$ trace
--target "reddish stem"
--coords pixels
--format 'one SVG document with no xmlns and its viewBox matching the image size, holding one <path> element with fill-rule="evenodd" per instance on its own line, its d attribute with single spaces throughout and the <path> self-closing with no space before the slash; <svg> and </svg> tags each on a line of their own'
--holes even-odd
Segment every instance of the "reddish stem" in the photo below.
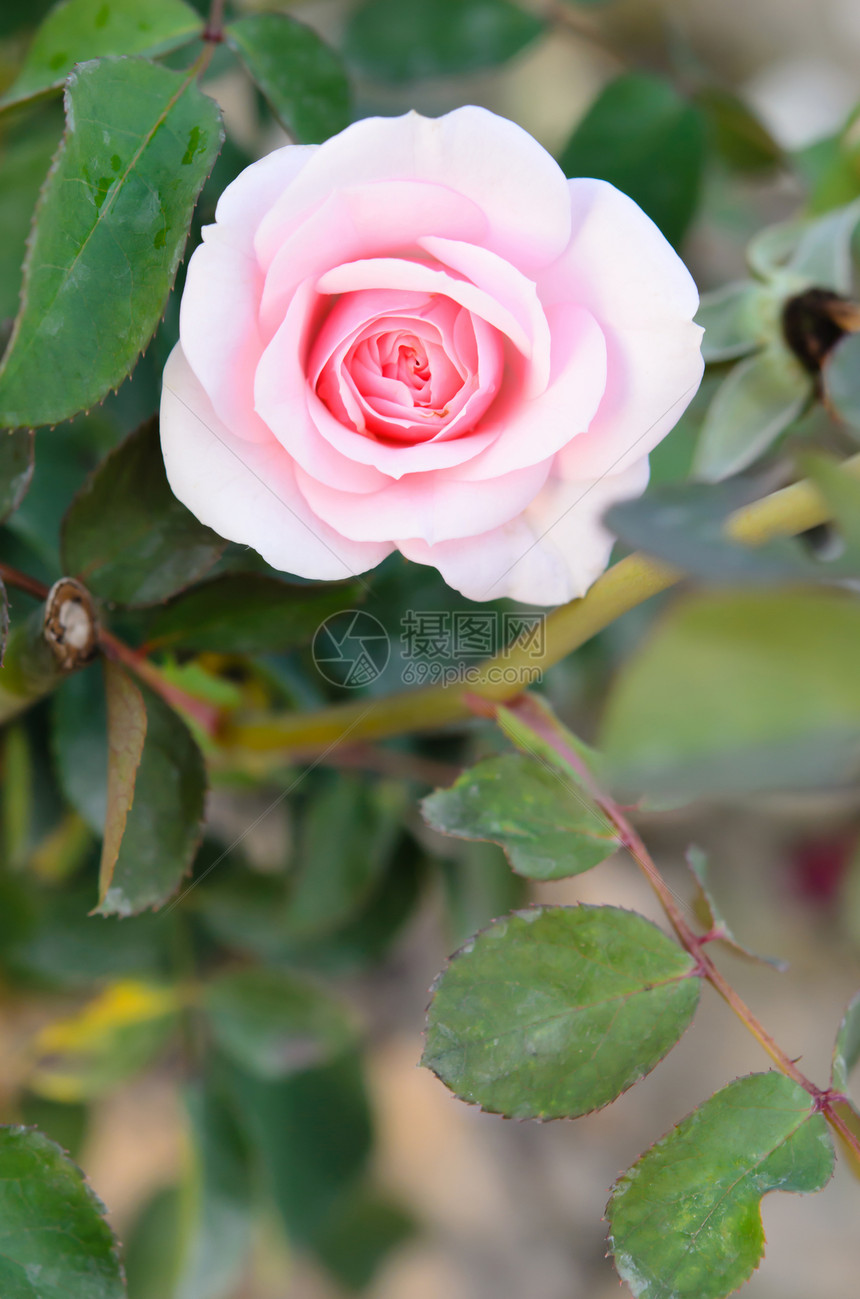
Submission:
<svg viewBox="0 0 860 1299">
<path fill-rule="evenodd" d="M 837 1095 L 829 1089 L 822 1090 L 799 1070 L 794 1062 L 778 1045 L 711 960 L 705 946 L 715 934 L 697 935 L 687 922 L 642 840 L 613 799 L 598 788 L 580 756 L 565 740 L 562 728 L 528 695 L 523 695 L 508 705 L 545 745 L 549 745 L 579 777 L 598 806 L 617 832 L 620 844 L 629 852 L 655 892 L 680 942 L 695 961 L 695 973 L 710 983 L 748 1030 L 759 1042 L 780 1071 L 804 1088 L 813 1099 L 816 1109 L 840 1135 L 856 1157 L 860 1158 L 860 1138 L 854 1134 L 835 1109 Z"/>
</svg>

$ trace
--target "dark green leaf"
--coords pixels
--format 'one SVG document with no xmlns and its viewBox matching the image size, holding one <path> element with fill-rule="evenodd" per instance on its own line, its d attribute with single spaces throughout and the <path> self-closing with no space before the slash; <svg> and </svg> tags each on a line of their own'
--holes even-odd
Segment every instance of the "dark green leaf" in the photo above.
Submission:
<svg viewBox="0 0 860 1299">
<path fill-rule="evenodd" d="M 24 429 L 0 431 L 0 522 L 16 510 L 29 486 L 34 466 L 33 446 L 34 440 L 32 432 Z"/>
<path fill-rule="evenodd" d="M 117 1244 L 103 1216 L 104 1208 L 85 1181 L 82 1173 L 53 1141 L 34 1130 L 18 1127 L 0 1128 L 0 1291 L 6 1299 L 123 1299 L 125 1289 Z"/>
<path fill-rule="evenodd" d="M 78 1159 L 79 1153 L 85 1141 L 89 1124 L 89 1107 L 82 1103 L 66 1103 L 48 1100 L 31 1092 L 25 1092 L 20 1099 L 20 1111 L 23 1122 L 28 1126 L 37 1127 L 74 1159 Z"/>
<path fill-rule="evenodd" d="M 99 902 L 99 914 L 129 916 L 150 907 L 159 907 L 174 894 L 190 868 L 200 839 L 206 788 L 206 775 L 202 756 L 185 723 L 163 700 L 145 687 L 141 687 L 147 714 L 146 738 L 134 788 L 134 797 L 111 881 Z"/>
<path fill-rule="evenodd" d="M 860 578 L 860 546 L 849 545 L 846 537 L 842 554 L 818 560 L 797 538 L 780 537 L 754 547 L 733 539 L 730 533 L 732 513 L 756 498 L 756 484 L 737 482 L 717 484 L 687 484 L 650 491 L 641 498 L 612 507 L 604 519 L 613 533 L 627 544 L 701 580 L 726 585 L 771 585 L 802 582 L 833 583 L 848 577 Z M 847 480 L 857 498 L 853 513 L 860 509 L 860 485 L 837 469 L 838 478 Z"/>
<path fill-rule="evenodd" d="M 762 957 L 751 951 L 737 940 L 712 895 L 708 877 L 708 862 L 705 853 L 696 846 L 691 846 L 686 852 L 686 859 L 698 887 L 698 895 L 694 903 L 697 916 L 712 939 L 726 944 L 739 954 L 751 960 L 768 964 L 781 971 L 788 969 L 788 963 L 771 958 Z"/>
<path fill-rule="evenodd" d="M 350 1291 L 361 1291 L 369 1285 L 386 1256 L 410 1237 L 415 1231 L 415 1223 L 399 1206 L 361 1186 L 332 1217 L 315 1243 L 314 1252 L 326 1269 L 342 1287 Z"/>
<path fill-rule="evenodd" d="M 699 480 L 716 482 L 740 472 L 761 457 L 784 431 L 801 413 L 813 395 L 812 377 L 785 345 L 775 342 L 764 350 L 736 365 L 718 389 L 706 415 L 696 452 L 694 471 Z"/>
<path fill-rule="evenodd" d="M 422 811 L 431 828 L 463 838 L 491 840 L 504 848 L 513 868 L 521 875 L 542 880 L 565 878 L 590 869 L 618 849 L 618 837 L 613 827 L 564 774 L 540 760 L 515 753 L 485 760 L 462 774 L 450 789 L 438 791 L 423 800 Z"/>
<path fill-rule="evenodd" d="M 0 580 L 0 667 L 2 667 L 9 630 L 9 605 L 5 586 Z"/>
<path fill-rule="evenodd" d="M 695 1011 L 701 987 L 691 958 L 644 917 L 617 908 L 581 906 L 570 908 L 535 908 L 501 919 L 466 945 L 437 980 L 428 1016 L 426 1045 L 422 1062 L 460 1097 L 487 1110 L 519 1118 L 575 1117 L 606 1105 L 651 1070 L 683 1034 Z"/>
<path fill-rule="evenodd" d="M 233 1069 L 228 1076 L 270 1191 L 292 1241 L 299 1246 L 311 1244 L 322 1234 L 342 1198 L 348 1196 L 364 1170 L 372 1143 L 371 1118 L 358 1056 L 349 1054 L 327 1065 L 276 1081 L 266 1080 Z"/>
<path fill-rule="evenodd" d="M 407 6 L 396 0 L 367 0 L 351 13 L 343 46 L 347 55 L 364 74 L 388 83 L 404 83 L 425 77 L 456 76 L 498 65 L 513 57 L 545 29 L 540 19 L 507 0 L 425 0 L 421 5 Z"/>
<path fill-rule="evenodd" d="M 77 63 L 107 55 L 159 54 L 185 44 L 203 29 L 199 14 L 180 0 L 147 0 L 144 6 L 136 0 L 65 0 L 53 8 L 39 29 L 27 55 L 20 75 L 0 102 L 0 107 L 26 99 L 62 85 Z"/>
<path fill-rule="evenodd" d="M 113 876 L 135 790 L 136 779 L 143 752 L 147 727 L 147 714 L 143 697 L 135 684 L 119 665 L 106 659 L 103 664 L 105 683 L 108 735 L 108 754 L 106 812 L 100 869 L 99 902 L 103 902 Z"/>
<path fill-rule="evenodd" d="M 221 975 L 205 986 L 202 1003 L 216 1044 L 245 1070 L 264 1078 L 279 1078 L 319 1065 L 342 1052 L 355 1037 L 355 1027 L 346 1008 L 312 983 L 280 971 L 260 968 L 249 968 Z"/>
<path fill-rule="evenodd" d="M 194 203 L 221 145 L 220 115 L 213 101 L 201 93 L 193 76 L 174 72 L 141 59 L 104 59 L 79 65 L 67 84 L 67 126 L 62 146 L 41 197 L 28 250 L 22 304 L 0 373 L 0 425 L 13 427 L 60 422 L 100 400 L 125 377 L 158 323 L 185 244 Z"/>
<path fill-rule="evenodd" d="M 312 29 L 285 14 L 264 13 L 250 15 L 228 25 L 225 38 L 239 56 L 284 128 L 300 143 L 320 143 L 345 128 L 350 122 L 350 91 L 345 71 L 339 58 Z"/>
<path fill-rule="evenodd" d="M 329 583 L 317 586 L 290 584 L 259 573 L 231 573 L 212 578 L 177 597 L 156 614 L 147 631 L 147 642 L 150 647 L 228 653 L 284 651 L 310 642 L 319 625 L 334 613 L 353 606 L 360 597 L 358 586 Z"/>
<path fill-rule="evenodd" d="M 849 1004 L 841 1021 L 834 1048 L 832 1067 L 832 1086 L 840 1092 L 847 1093 L 850 1075 L 860 1059 L 860 993 L 858 993 Z"/>
<path fill-rule="evenodd" d="M 628 73 L 611 82 L 596 99 L 566 145 L 558 161 L 569 177 L 593 177 L 609 181 L 636 201 L 677 247 L 696 211 L 705 154 L 705 132 L 702 111 L 678 94 L 666 81 L 645 73 Z"/>
<path fill-rule="evenodd" d="M 252 1240 L 253 1187 L 250 1151 L 232 1108 L 218 1090 L 208 1083 L 187 1089 L 185 1098 L 191 1122 L 192 1149 L 191 1194 L 192 1212 L 184 1215 L 178 1274 L 170 1293 L 178 1299 L 231 1299 L 240 1286 Z"/>
<path fill-rule="evenodd" d="M 160 450 L 157 421 L 148 421 L 111 452 L 90 477 L 71 504 L 62 524 L 62 557 L 65 570 L 76 575 L 97 596 L 124 605 L 145 605 L 160 602 L 200 577 L 214 564 L 226 544 L 214 532 L 200 524 L 170 491 Z"/>
<path fill-rule="evenodd" d="M 730 167 L 742 172 L 759 172 L 773 170 L 783 159 L 782 149 L 761 121 L 738 96 L 718 86 L 708 86 L 697 92 L 696 101 L 705 112 L 716 151 Z"/>
<path fill-rule="evenodd" d="M 832 1176 L 833 1148 L 823 1116 L 814 1113 L 811 1097 L 797 1084 L 781 1075 L 770 1073 L 743 1077 L 718 1092 L 651 1148 L 618 1181 L 608 1207 L 611 1246 L 618 1271 L 636 1296 L 645 1299 L 722 1299 L 736 1289 L 756 1270 L 765 1249 L 759 1204 L 763 1195 L 774 1190 L 805 1192 L 820 1190 Z"/>
<path fill-rule="evenodd" d="M 360 909 L 384 871 L 395 844 L 404 807 L 404 788 L 392 782 L 372 786 L 357 776 L 341 775 L 329 783 L 309 808 L 301 837 L 300 870 L 291 899 L 288 915 L 288 930 L 295 938 L 310 939 L 329 933 L 341 926 Z"/>
<path fill-rule="evenodd" d="M 839 341 L 827 357 L 822 368 L 822 376 L 827 404 L 837 418 L 849 426 L 856 436 L 860 428 L 860 333 L 848 335 Z"/>
<path fill-rule="evenodd" d="M 52 746 L 57 776 L 63 795 L 97 835 L 102 836 L 106 818 L 108 754 L 106 701 L 101 666 L 97 663 L 69 676 L 55 693 L 53 700 Z"/>
<path fill-rule="evenodd" d="M 123 920 L 87 915 L 92 903 L 92 883 L 88 879 L 70 889 L 40 889 L 26 916 L 15 916 L 15 934 L 4 941 L 4 963 L 14 971 L 16 978 L 55 988 L 79 990 L 92 988 L 93 983 L 124 977 L 161 980 L 175 962 L 175 926 L 173 917 L 148 914 Z M 11 913 L 10 899 L 4 894 L 2 899 L 4 912 Z"/>
<path fill-rule="evenodd" d="M 695 321 L 706 330 L 702 342 L 702 353 L 706 362 L 719 362 L 744 356 L 756 350 L 771 338 L 778 336 L 780 328 L 781 297 L 767 288 L 752 281 L 743 281 L 729 284 L 702 297 Z"/>
<path fill-rule="evenodd" d="M 52 113 L 48 121 L 4 137 L 0 143 L 0 164 L 4 182 L 0 190 L 0 327 L 8 319 L 10 324 L 18 309 L 27 237 L 40 189 L 48 172 L 51 160 L 57 149 L 62 129 L 60 118 L 55 123 Z M 0 345 L 1 352 L 5 341 L 5 328 Z"/>
<path fill-rule="evenodd" d="M 621 786 L 630 792 L 682 797 L 800 786 L 818 787 L 855 777 L 860 765 L 860 681 L 856 669 L 856 647 L 860 642 L 860 606 L 840 592 L 755 592 L 694 597 L 675 604 L 619 675 L 610 694 L 602 731 L 603 748 Z"/>
</svg>

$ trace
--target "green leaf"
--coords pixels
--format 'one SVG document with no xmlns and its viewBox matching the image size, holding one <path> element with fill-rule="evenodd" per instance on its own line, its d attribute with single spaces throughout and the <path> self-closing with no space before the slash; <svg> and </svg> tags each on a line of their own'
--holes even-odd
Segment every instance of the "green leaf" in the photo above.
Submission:
<svg viewBox="0 0 860 1299">
<path fill-rule="evenodd" d="M 841 1021 L 836 1040 L 833 1053 L 831 1086 L 842 1093 L 847 1093 L 850 1075 L 860 1059 L 860 993 L 858 993 L 848 1005 Z"/>
<path fill-rule="evenodd" d="M 697 916 L 713 940 L 722 942 L 729 946 L 737 953 L 753 961 L 770 965 L 777 970 L 784 971 L 788 969 L 788 963 L 773 958 L 763 957 L 751 951 L 737 940 L 712 895 L 708 878 L 708 863 L 706 854 L 694 845 L 687 849 L 686 861 L 697 882 L 698 894 L 693 906 Z"/>
<path fill-rule="evenodd" d="M 853 279 L 852 242 L 860 217 L 860 199 L 813 220 L 804 222 L 800 229 L 800 236 L 788 264 L 788 270 L 795 275 L 804 277 L 811 286 L 845 294 L 851 293 Z"/>
<path fill-rule="evenodd" d="M 147 644 L 152 648 L 230 653 L 284 651 L 310 642 L 319 625 L 334 613 L 354 606 L 362 591 L 356 584 L 297 585 L 258 573 L 230 573 L 211 578 L 178 596 L 157 613 L 147 628 Z"/>
<path fill-rule="evenodd" d="M 300 143 L 319 143 L 344 129 L 350 123 L 350 90 L 345 71 L 337 54 L 311 29 L 288 15 L 274 13 L 251 14 L 228 25 L 225 32 L 227 42 L 235 51 L 262 92 L 282 126 Z"/>
<path fill-rule="evenodd" d="M 65 0 L 53 8 L 39 29 L 25 59 L 20 75 L 0 101 L 1 108 L 60 87 L 76 64 L 108 55 L 161 54 L 185 44 L 202 31 L 202 21 L 193 8 L 179 0 L 148 0 L 144 6 L 133 0 Z"/>
<path fill-rule="evenodd" d="M 833 583 L 848 578 L 860 578 L 860 545 L 843 532 L 844 547 L 840 555 L 818 557 L 798 538 L 779 537 L 759 545 L 749 545 L 733 539 L 730 532 L 732 514 L 757 497 L 756 484 L 738 480 L 717 484 L 688 483 L 651 491 L 636 500 L 611 507 L 604 518 L 609 529 L 628 546 L 642 551 L 703 581 L 739 585 L 771 585 L 802 582 Z M 829 499 L 828 505 L 839 523 L 844 517 L 847 527 L 860 511 L 860 484 L 833 465 L 833 475 L 851 491 L 852 509 L 837 513 Z"/>
<path fill-rule="evenodd" d="M 815 1114 L 810 1096 L 799 1085 L 781 1075 L 772 1073 L 744 1076 L 718 1092 L 645 1153 L 617 1183 L 607 1210 L 611 1245 L 617 1269 L 635 1296 L 645 1299 L 722 1299 L 740 1286 L 755 1271 L 765 1250 L 759 1203 L 763 1195 L 774 1190 L 808 1192 L 820 1190 L 831 1177 L 834 1150 L 822 1115 Z"/>
<path fill-rule="evenodd" d="M 275 1079 L 319 1065 L 341 1053 L 355 1038 L 355 1027 L 347 1009 L 314 984 L 278 970 L 249 967 L 222 975 L 205 985 L 202 1004 L 216 1045 L 246 1070 L 263 1078 Z"/>
<path fill-rule="evenodd" d="M 608 181 L 633 198 L 676 246 L 681 242 L 697 206 L 705 155 L 705 130 L 702 111 L 681 96 L 665 80 L 645 73 L 629 73 L 615 79 L 601 92 L 575 130 L 558 160 L 567 177 L 594 177 Z"/>
<path fill-rule="evenodd" d="M 106 699 L 101 667 L 95 663 L 67 678 L 54 694 L 51 739 L 55 767 L 59 784 L 64 797 L 97 835 L 101 836 L 106 822 L 108 753 Z"/>
<path fill-rule="evenodd" d="M 725 162 L 734 169 L 743 173 L 769 171 L 782 162 L 784 157 L 782 149 L 760 120 L 738 96 L 718 86 L 706 86 L 696 94 L 696 101 L 705 113 L 715 149 Z"/>
<path fill-rule="evenodd" d="M 62 1147 L 76 1161 L 88 1135 L 90 1110 L 86 1104 L 54 1102 L 30 1092 L 26 1092 L 21 1095 L 19 1104 L 22 1120 L 29 1127 L 38 1127 L 43 1134 Z"/>
<path fill-rule="evenodd" d="M 103 901 L 111 882 L 126 826 L 128 814 L 133 803 L 136 780 L 144 748 L 147 726 L 146 706 L 140 691 L 128 675 L 116 664 L 105 658 L 103 665 L 105 684 L 108 738 L 107 801 L 100 869 L 99 900 Z"/>
<path fill-rule="evenodd" d="M 844 422 L 855 437 L 860 429 L 860 332 L 842 338 L 827 356 L 822 367 L 822 376 L 826 403 L 836 418 Z"/>
<path fill-rule="evenodd" d="M 771 337 L 778 336 L 781 302 L 777 296 L 761 285 L 751 281 L 731 283 L 702 297 L 695 321 L 706 329 L 701 346 L 705 362 L 719 362 L 744 356 L 758 349 Z"/>
<path fill-rule="evenodd" d="M 747 468 L 765 453 L 782 433 L 801 413 L 813 394 L 812 377 L 785 345 L 774 342 L 762 352 L 741 362 L 733 368 L 718 390 L 706 414 L 694 461 L 694 475 L 708 483 L 720 481 Z"/>
<path fill-rule="evenodd" d="M 0 189 L 0 325 L 11 321 L 18 309 L 27 238 L 39 193 L 58 145 L 62 127 L 60 120 L 53 121 L 53 112 L 47 122 L 28 125 L 29 129 L 5 133 L 0 143 L 0 167 L 4 182 Z M 5 343 L 5 330 L 0 347 Z"/>
<path fill-rule="evenodd" d="M 254 1146 L 265 1181 L 293 1243 L 300 1247 L 314 1244 L 364 1172 L 372 1143 L 371 1115 L 358 1055 L 350 1053 L 330 1063 L 280 1080 L 265 1080 L 233 1068 L 228 1076 L 242 1118 Z"/>
<path fill-rule="evenodd" d="M 140 687 L 147 714 L 146 736 L 134 789 L 134 795 L 112 877 L 100 881 L 99 914 L 129 916 L 150 907 L 159 907 L 175 893 L 192 863 L 200 839 L 206 788 L 206 774 L 202 756 L 185 723 L 162 699 L 145 687 Z"/>
<path fill-rule="evenodd" d="M 226 543 L 213 532 L 199 523 L 169 489 L 160 448 L 157 420 L 149 421 L 129 436 L 101 462 L 74 499 L 62 522 L 62 563 L 67 572 L 76 574 L 95 595 L 118 604 L 135 606 L 152 604 L 163 600 L 202 576 L 217 560 Z"/>
<path fill-rule="evenodd" d="M 209 1082 L 186 1089 L 185 1100 L 191 1124 L 191 1169 L 183 1206 L 186 1212 L 179 1217 L 185 1227 L 180 1241 L 179 1264 L 170 1299 L 231 1299 L 240 1286 L 252 1240 L 254 1194 L 251 1153 L 234 1111 L 220 1091 Z"/>
<path fill-rule="evenodd" d="M 402 1208 L 372 1191 L 361 1186 L 328 1221 L 324 1230 L 315 1242 L 314 1253 L 328 1271 L 343 1288 L 351 1292 L 362 1291 L 369 1285 L 386 1256 L 415 1233 L 415 1224 Z"/>
<path fill-rule="evenodd" d="M 618 675 L 609 697 L 601 733 L 602 747 L 621 787 L 631 793 L 686 797 L 793 787 L 824 787 L 842 780 L 853 780 L 860 764 L 860 692 L 855 647 L 860 641 L 860 608 L 842 593 L 757 591 L 693 597 L 676 603 Z"/>
<path fill-rule="evenodd" d="M 31 431 L 23 429 L 16 430 L 0 430 L 0 522 L 17 509 L 29 486 L 34 468 L 34 439 Z"/>
<path fill-rule="evenodd" d="M 0 579 L 0 667 L 2 667 L 9 630 L 9 607 L 8 598 L 5 586 Z"/>
<path fill-rule="evenodd" d="M 701 990 L 692 959 L 646 918 L 614 907 L 536 908 L 511 914 L 471 940 L 437 979 L 428 1015 L 426 1045 L 422 1061 L 457 1095 L 490 1111 L 518 1118 L 575 1117 L 604 1106 L 649 1072 L 680 1038 L 695 1012 Z"/>
<path fill-rule="evenodd" d="M 126 376 L 158 323 L 184 247 L 194 203 L 221 145 L 220 115 L 215 103 L 200 91 L 192 75 L 174 72 L 141 59 L 105 59 L 79 65 L 66 84 L 66 134 L 39 202 L 25 266 L 22 305 L 0 371 L 0 425 L 12 427 L 57 423 L 99 401 Z"/>
<path fill-rule="evenodd" d="M 104 1218 L 104 1207 L 84 1180 L 83 1174 L 55 1143 L 35 1130 L 15 1126 L 0 1128 L 0 1289 L 5 1299 L 123 1299 L 125 1288 L 117 1243 Z"/>
<path fill-rule="evenodd" d="M 347 56 L 366 76 L 397 85 L 427 77 L 458 76 L 501 64 L 513 57 L 545 30 L 544 22 L 508 0 L 425 0 L 421 5 L 405 6 L 398 0 L 366 0 L 350 15 L 343 47 Z"/>
<path fill-rule="evenodd" d="M 164 1047 L 176 1024 L 179 1004 L 176 994 L 168 988 L 135 980 L 122 980 L 111 985 L 73 1016 L 45 1025 L 36 1036 L 34 1067 L 27 1080 L 30 1089 L 56 1101 L 75 1102 L 89 1100 L 110 1091 L 151 1064 Z"/>
<path fill-rule="evenodd" d="M 372 786 L 359 777 L 342 774 L 327 784 L 308 810 L 301 834 L 300 868 L 291 897 L 287 918 L 287 931 L 295 938 L 307 939 L 318 938 L 338 928 L 351 918 L 368 898 L 385 869 L 396 841 L 405 807 L 404 787 L 391 781 Z"/>
<path fill-rule="evenodd" d="M 432 829 L 461 838 L 487 840 L 498 843 L 505 851 L 514 870 L 521 875 L 542 880 L 565 878 L 587 871 L 617 850 L 619 842 L 616 831 L 603 815 L 582 795 L 570 778 L 540 760 L 517 754 L 508 754 L 486 760 L 461 774 L 451 789 L 437 791 L 422 801 L 422 813 Z"/>
</svg>

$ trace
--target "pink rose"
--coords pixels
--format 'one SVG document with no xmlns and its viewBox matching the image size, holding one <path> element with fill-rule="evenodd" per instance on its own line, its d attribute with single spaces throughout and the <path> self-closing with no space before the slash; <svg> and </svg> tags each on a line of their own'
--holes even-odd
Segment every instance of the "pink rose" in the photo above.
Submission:
<svg viewBox="0 0 860 1299">
<path fill-rule="evenodd" d="M 604 181 L 566 178 L 548 153 L 519 127 L 481 108 L 465 107 L 435 120 L 416 115 L 362 120 L 319 147 L 282 147 L 249 167 L 226 189 L 191 261 L 181 307 L 180 340 L 165 368 L 161 421 L 163 454 L 172 489 L 195 515 L 222 535 L 255 548 L 273 567 L 308 578 L 337 580 L 373 567 L 396 548 L 409 560 L 435 566 L 450 585 L 475 601 L 504 597 L 550 605 L 581 595 L 607 564 L 612 540 L 599 520 L 610 503 L 642 493 L 648 478 L 647 454 L 677 421 L 701 379 L 700 329 L 691 322 L 699 300 L 689 272 L 655 226 L 631 200 Z"/>
</svg>

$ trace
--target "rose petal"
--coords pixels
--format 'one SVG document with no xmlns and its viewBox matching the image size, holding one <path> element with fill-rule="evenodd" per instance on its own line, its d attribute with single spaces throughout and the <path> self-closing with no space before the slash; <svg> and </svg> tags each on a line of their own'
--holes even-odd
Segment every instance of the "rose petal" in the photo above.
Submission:
<svg viewBox="0 0 860 1299">
<path fill-rule="evenodd" d="M 521 127 L 486 110 L 469 105 L 432 120 L 412 112 L 400 118 L 371 118 L 359 121 L 322 145 L 286 195 L 274 206 L 261 223 L 256 248 L 264 266 L 269 267 L 284 238 L 300 218 L 335 189 L 383 179 L 425 180 L 446 186 L 480 206 L 490 222 L 484 245 L 524 269 L 547 264 L 564 250 L 570 233 L 570 212 L 563 173 L 548 153 Z"/>
<path fill-rule="evenodd" d="M 526 397 L 536 396 L 545 390 L 550 376 L 550 334 L 545 313 L 537 294 L 535 283 L 506 261 L 485 248 L 446 238 L 428 236 L 417 240 L 420 246 L 440 261 L 487 293 L 519 321 L 530 342 L 528 353 L 530 367 L 525 392 Z"/>
<path fill-rule="evenodd" d="M 168 481 L 175 495 L 202 521 L 225 538 L 253 546 L 272 566 L 304 577 L 323 580 L 343 579 L 376 566 L 394 547 L 390 543 L 350 541 L 316 517 L 297 488 L 292 463 L 278 442 L 251 444 L 234 437 L 217 416 L 178 344 L 173 350 L 165 367 L 161 409 L 161 441 Z"/>
<path fill-rule="evenodd" d="M 606 384 L 607 358 L 603 334 L 590 312 L 575 306 L 556 306 L 547 312 L 552 340 L 552 374 L 548 390 L 529 400 L 522 400 L 515 385 L 509 384 L 482 423 L 482 431 L 495 430 L 498 434 L 488 449 L 464 466 L 463 475 L 484 480 L 544 460 L 564 448 L 578 435 L 587 430 L 603 398 Z"/>
<path fill-rule="evenodd" d="M 413 247 L 420 235 L 435 234 L 482 243 L 487 236 L 488 220 L 475 203 L 444 185 L 415 181 L 377 181 L 357 189 L 348 187 L 334 191 L 308 215 L 281 242 L 266 274 L 261 307 L 261 328 L 267 341 L 279 326 L 299 283 L 341 262 Z"/>
<path fill-rule="evenodd" d="M 588 482 L 551 478 L 525 512 L 507 524 L 486 534 L 434 545 L 418 540 L 398 541 L 398 547 L 407 559 L 438 568 L 446 582 L 471 600 L 484 601 L 507 597 L 530 605 L 557 605 L 582 596 L 606 566 L 615 540 L 599 521 L 611 504 L 641 494 L 648 482 L 648 458 L 643 458 L 619 474 Z"/>
<path fill-rule="evenodd" d="M 368 541 L 399 537 L 408 534 L 422 538 L 429 543 L 470 536 L 487 531 L 514 517 L 537 495 L 552 466 L 549 461 L 492 480 L 482 485 L 456 478 L 457 470 L 410 475 L 390 484 L 380 491 L 363 495 L 340 491 L 324 486 L 297 467 L 296 476 L 300 488 L 312 510 L 324 520 L 337 520 L 337 528 L 357 540 Z"/>
<path fill-rule="evenodd" d="M 345 294 L 365 290 L 389 289 L 446 296 L 481 317 L 509 338 L 519 351 L 531 359 L 532 340 L 518 317 L 496 298 L 464 279 L 457 278 L 441 269 L 402 258 L 381 258 L 360 259 L 332 267 L 317 280 L 317 290 L 322 294 Z"/>
<path fill-rule="evenodd" d="M 605 182 L 593 180 L 570 181 L 574 228 L 568 250 L 539 280 L 540 297 L 549 304 L 575 300 L 591 310 L 606 337 L 608 378 L 605 396 L 588 431 L 575 437 L 564 453 L 564 471 L 568 476 L 597 477 L 606 472 L 616 474 L 651 450 L 675 424 L 700 384 L 703 367 L 700 349 L 701 329 L 692 320 L 699 303 L 693 278 L 658 229 L 632 200 Z"/>
</svg>

